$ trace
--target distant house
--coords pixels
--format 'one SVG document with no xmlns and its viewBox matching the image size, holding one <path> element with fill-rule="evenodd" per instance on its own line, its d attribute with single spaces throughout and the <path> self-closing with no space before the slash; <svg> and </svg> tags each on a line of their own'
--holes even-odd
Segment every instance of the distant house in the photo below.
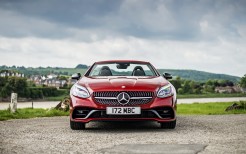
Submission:
<svg viewBox="0 0 246 154">
<path fill-rule="evenodd" d="M 68 84 L 69 85 L 73 85 L 78 81 L 75 79 L 69 79 Z"/>
<path fill-rule="evenodd" d="M 232 87 L 216 87 L 215 90 L 215 92 L 220 93 L 233 93 L 234 91 Z"/>
<path fill-rule="evenodd" d="M 43 85 L 46 79 L 46 77 L 44 76 L 36 75 L 32 75 L 28 80 L 28 81 L 32 81 L 37 85 Z"/>
<path fill-rule="evenodd" d="M 236 92 L 242 92 L 242 91 L 241 87 L 236 85 L 237 86 L 233 86 L 233 88 L 235 91 Z"/>
<path fill-rule="evenodd" d="M 59 77 L 55 74 L 50 74 L 46 76 L 48 77 L 47 78 L 51 79 Z"/>
<path fill-rule="evenodd" d="M 242 91 L 240 87 L 238 86 L 227 86 L 225 87 L 217 87 L 215 88 L 215 92 L 220 93 L 237 93 Z"/>
<path fill-rule="evenodd" d="M 64 79 L 58 79 L 58 75 L 52 74 L 48 75 L 46 76 L 48 77 L 37 75 L 32 75 L 28 80 L 32 81 L 37 85 L 44 85 L 50 87 L 54 87 L 58 88 L 63 87 L 66 85 L 72 85 L 78 81 L 73 79 L 68 79 L 68 81 Z"/>
<path fill-rule="evenodd" d="M 56 87 L 56 79 L 51 78 L 47 78 L 44 83 L 44 85 L 48 86 L 49 87 Z"/>
<path fill-rule="evenodd" d="M 246 88 L 241 88 L 241 91 L 244 93 L 246 93 Z"/>
<path fill-rule="evenodd" d="M 10 70 L 4 70 L 0 71 L 0 77 L 6 77 L 10 76 L 17 77 L 23 77 L 24 79 L 25 75 L 21 73 L 20 73 Z"/>
<path fill-rule="evenodd" d="M 0 73 L 1 78 L 2 77 L 5 77 L 7 75 L 4 73 Z"/>
<path fill-rule="evenodd" d="M 60 83 L 61 87 L 64 87 L 65 84 L 67 84 L 69 83 L 65 80 L 59 80 L 61 81 L 61 85 Z"/>
</svg>

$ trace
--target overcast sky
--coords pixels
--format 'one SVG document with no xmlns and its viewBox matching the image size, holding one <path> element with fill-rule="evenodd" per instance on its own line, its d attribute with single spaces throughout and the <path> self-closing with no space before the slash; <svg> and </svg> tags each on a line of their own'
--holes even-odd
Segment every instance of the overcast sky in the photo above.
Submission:
<svg viewBox="0 0 246 154">
<path fill-rule="evenodd" d="M 45 66 L 75 67 L 78 63 L 90 65 L 95 61 L 115 59 L 131 59 L 148 61 L 158 68 L 175 69 L 190 69 L 241 76 L 246 74 L 246 0 L 122 0 L 14 0 L 0 0 L 0 65 L 32 66 L 34 67 Z"/>
</svg>

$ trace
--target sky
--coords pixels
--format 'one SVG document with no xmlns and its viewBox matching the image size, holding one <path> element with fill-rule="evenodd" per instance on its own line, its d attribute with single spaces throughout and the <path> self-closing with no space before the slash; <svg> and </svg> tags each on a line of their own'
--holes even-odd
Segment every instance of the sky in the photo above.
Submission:
<svg viewBox="0 0 246 154">
<path fill-rule="evenodd" d="M 246 0 L 92 0 L 0 0 L 0 65 L 15 66 L 37 67 L 42 66 L 74 67 L 78 64 L 83 64 L 92 65 L 95 61 L 121 59 L 150 61 L 156 68 L 171 69 L 189 69 L 240 76 L 246 74 Z"/>
</svg>

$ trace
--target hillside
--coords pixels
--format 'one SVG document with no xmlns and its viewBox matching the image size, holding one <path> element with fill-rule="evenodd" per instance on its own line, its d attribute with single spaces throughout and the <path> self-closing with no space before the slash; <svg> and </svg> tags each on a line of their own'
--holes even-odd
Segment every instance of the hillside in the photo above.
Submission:
<svg viewBox="0 0 246 154">
<path fill-rule="evenodd" d="M 206 81 L 210 79 L 220 79 L 229 80 L 234 82 L 238 82 L 240 79 L 240 77 L 223 74 L 218 74 L 201 71 L 191 70 L 186 70 L 166 69 L 158 69 L 158 71 L 162 74 L 163 72 L 167 72 L 173 75 L 174 76 L 178 76 L 182 78 L 201 82 Z M 3 70 L 12 70 L 17 71 L 21 73 L 23 73 L 28 77 L 32 75 L 47 75 L 52 73 L 62 75 L 70 76 L 75 73 L 79 72 L 79 73 L 83 74 L 85 73 L 87 69 L 83 68 L 72 68 L 52 67 L 45 67 L 47 68 L 41 67 L 36 68 L 30 67 L 27 68 L 23 67 L 18 67 L 14 66 L 10 67 L 4 66 L 0 66 L 0 71 Z"/>
<path fill-rule="evenodd" d="M 178 76 L 184 79 L 192 80 L 197 81 L 203 82 L 212 79 L 210 80 L 217 79 L 229 80 L 235 82 L 236 82 L 240 81 L 240 77 L 234 76 L 223 74 L 218 74 L 201 71 L 191 70 L 183 70 L 167 69 L 158 69 L 158 70 L 162 75 L 165 72 L 172 74 L 174 76 Z"/>
<path fill-rule="evenodd" d="M 35 68 L 31 67 L 24 68 L 26 67 L 12 67 L 0 66 L 0 70 L 12 70 L 17 71 L 23 73 L 28 77 L 32 75 L 41 75 L 56 74 L 70 76 L 75 73 L 80 72 L 78 73 L 84 74 L 87 69 L 75 68 L 70 68 L 54 67 L 39 67 Z"/>
</svg>

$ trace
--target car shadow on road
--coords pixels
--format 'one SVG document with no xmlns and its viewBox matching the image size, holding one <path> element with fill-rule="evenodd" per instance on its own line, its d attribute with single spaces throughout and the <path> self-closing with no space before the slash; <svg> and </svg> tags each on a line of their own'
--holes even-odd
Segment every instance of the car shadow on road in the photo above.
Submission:
<svg viewBox="0 0 246 154">
<path fill-rule="evenodd" d="M 163 129 L 161 128 L 159 123 L 150 121 L 135 122 L 127 122 L 123 121 L 125 122 L 92 122 L 86 125 L 86 131 L 89 132 L 95 132 L 95 131 L 103 133 L 116 133 L 114 132 L 121 133 L 125 133 L 129 132 L 130 133 L 134 131 L 135 132 L 155 132 L 162 131 L 160 132 L 167 131 L 175 131 L 172 129 Z"/>
</svg>

